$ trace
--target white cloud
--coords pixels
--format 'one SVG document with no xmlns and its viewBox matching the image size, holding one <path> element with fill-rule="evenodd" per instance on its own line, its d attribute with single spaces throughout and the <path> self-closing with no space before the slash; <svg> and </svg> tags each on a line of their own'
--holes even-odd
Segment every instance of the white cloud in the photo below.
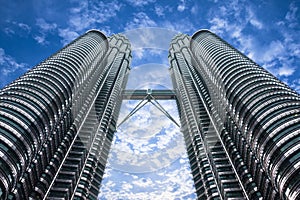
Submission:
<svg viewBox="0 0 300 200">
<path fill-rule="evenodd" d="M 276 27 L 280 32 L 283 36 L 284 40 L 281 41 L 284 48 L 285 49 L 284 54 L 285 57 L 294 57 L 298 59 L 300 58 L 300 45 L 299 34 L 299 30 L 291 27 L 298 26 L 299 23 L 297 17 L 298 7 L 296 7 L 294 3 L 291 3 L 289 7 L 289 11 L 287 13 L 285 17 L 285 20 L 281 20 L 277 23 L 278 27 Z"/>
<path fill-rule="evenodd" d="M 263 27 L 263 26 L 262 22 L 258 20 L 255 13 L 252 8 L 248 7 L 247 10 L 247 12 L 248 16 L 246 20 L 250 22 L 249 23 L 258 29 L 262 29 Z"/>
<path fill-rule="evenodd" d="M 277 41 L 272 41 L 268 47 L 260 53 L 263 53 L 261 54 L 261 58 L 258 57 L 260 62 L 269 62 L 283 55 L 285 51 L 285 49 L 281 41 L 275 40 Z"/>
<path fill-rule="evenodd" d="M 80 14 L 85 12 L 85 10 L 88 6 L 89 2 L 87 1 L 76 1 L 78 2 L 74 1 L 79 4 L 75 7 L 70 8 L 70 12 L 73 14 Z"/>
<path fill-rule="evenodd" d="M 57 30 L 57 24 L 55 23 L 49 23 L 45 21 L 46 20 L 42 18 L 38 18 L 37 20 L 36 18 L 36 25 L 38 26 L 39 30 L 39 34 L 32 37 L 38 42 L 38 43 L 44 45 L 49 43 L 46 39 L 46 38 L 50 32 L 51 34 L 52 32 Z"/>
<path fill-rule="evenodd" d="M 182 33 L 188 33 L 193 32 L 197 29 L 191 21 L 190 23 L 190 20 L 186 18 L 184 18 L 175 22 L 169 21 L 167 20 L 162 22 L 162 26 L 171 30 Z"/>
<path fill-rule="evenodd" d="M 46 43 L 45 36 L 43 35 L 39 35 L 41 36 L 34 36 L 34 39 L 40 44 L 45 44 Z"/>
<path fill-rule="evenodd" d="M 244 47 L 243 51 L 249 52 L 248 56 L 255 61 L 260 64 L 274 75 L 279 77 L 283 77 L 290 76 L 294 74 L 296 70 L 294 62 L 294 58 L 300 58 L 299 51 L 300 53 L 300 46 L 295 40 L 295 36 L 292 32 L 286 36 L 284 40 L 276 40 L 269 42 L 271 43 L 263 44 L 256 40 L 252 37 L 248 37 L 248 42 L 246 42 L 247 38 L 242 36 L 240 42 Z M 282 34 L 285 35 L 285 33 Z"/>
<path fill-rule="evenodd" d="M 146 64 L 133 68 L 130 73 L 129 78 L 127 85 L 127 89 L 148 89 L 149 86 L 158 88 L 157 87 L 173 88 L 172 87 L 172 85 L 169 72 L 167 66 L 157 63 L 149 63 L 151 64 Z"/>
<path fill-rule="evenodd" d="M 197 4 L 195 4 L 191 9 L 191 13 L 195 15 L 199 13 L 198 12 L 199 9 Z"/>
<path fill-rule="evenodd" d="M 238 0 L 231 0 L 227 5 L 220 6 L 219 10 L 210 10 L 210 16 L 209 23 L 211 24 L 210 29 L 231 43 L 230 38 L 234 42 L 233 45 L 235 46 L 253 60 L 267 69 L 276 76 L 290 76 L 295 72 L 295 68 L 293 64 L 293 57 L 300 57 L 296 52 L 300 52 L 300 46 L 297 38 L 299 34 L 287 30 L 291 23 L 295 23 L 295 14 L 298 8 L 293 3 L 290 5 L 290 9 L 286 15 L 285 20 L 280 20 L 276 25 L 281 27 L 282 33 L 284 40 L 280 40 L 276 39 L 271 41 L 262 40 L 255 36 L 248 34 L 249 24 L 257 29 L 265 29 L 264 23 L 260 21 L 256 12 L 249 4 L 245 4 L 243 7 L 239 6 L 242 3 Z"/>
<path fill-rule="evenodd" d="M 295 28 L 299 26 L 299 18 L 298 7 L 294 4 L 296 3 L 292 2 L 289 7 L 289 10 L 285 16 L 285 18 L 289 28 Z"/>
<path fill-rule="evenodd" d="M 250 23 L 255 27 L 259 29 L 262 29 L 263 27 L 262 23 L 256 19 L 250 19 Z"/>
<path fill-rule="evenodd" d="M 91 24 L 95 23 L 95 19 L 88 17 L 90 16 L 83 15 L 79 16 L 79 15 L 77 16 L 76 15 L 72 16 L 69 20 L 69 23 L 70 27 L 74 28 L 74 30 L 79 31 L 81 31 L 85 29 L 88 29 L 88 27 L 91 27 Z"/>
<path fill-rule="evenodd" d="M 4 49 L 0 48 L 0 65 L 4 66 L 1 70 L 3 75 L 6 75 L 15 71 L 20 68 L 22 68 L 26 66 L 26 64 L 22 63 L 17 63 L 14 58 L 13 58 L 5 53 Z"/>
<path fill-rule="evenodd" d="M 151 3 L 153 3 L 157 0 L 126 0 L 127 2 L 134 6 L 138 6 L 139 7 L 147 5 Z"/>
<path fill-rule="evenodd" d="M 59 35 L 62 39 L 61 42 L 64 46 L 65 45 L 69 43 L 79 36 L 79 34 L 77 32 L 73 31 L 68 28 L 64 29 L 60 29 L 57 31 L 59 31 Z"/>
<path fill-rule="evenodd" d="M 162 65 L 165 67 L 169 65 L 168 57 L 168 52 L 167 50 L 152 48 L 136 48 L 136 49 L 132 51 L 132 55 L 134 58 L 131 64 L 132 68 L 133 69 L 137 67 L 138 66 L 144 65 L 145 63 L 149 63 L 153 66 L 158 65 L 158 66 Z"/>
<path fill-rule="evenodd" d="M 71 14 L 69 17 L 69 26 L 76 31 L 82 31 L 90 28 L 107 21 L 113 17 L 116 16 L 122 5 L 122 4 L 116 1 L 112 1 L 108 3 L 104 2 L 84 1 L 79 1 L 77 7 L 74 7 L 70 9 Z"/>
<path fill-rule="evenodd" d="M 244 43 L 245 51 L 249 52 L 248 57 L 249 57 L 258 63 L 261 63 L 262 66 L 276 76 L 288 76 L 292 75 L 295 71 L 295 68 L 292 63 L 293 58 L 292 60 L 293 53 L 290 54 L 287 50 L 287 49 L 291 48 L 291 44 L 287 43 L 283 41 L 276 40 L 272 41 L 268 44 L 262 45 L 256 41 L 251 37 L 251 39 L 247 40 L 249 41 Z M 243 39 L 240 40 L 243 41 Z"/>
<path fill-rule="evenodd" d="M 241 33 L 246 27 L 247 23 L 251 24 L 253 26 L 258 29 L 262 29 L 263 27 L 263 23 L 257 19 L 256 14 L 250 6 L 246 5 L 243 7 L 238 6 L 240 5 L 239 1 L 231 1 L 230 3 L 226 5 L 220 6 L 218 10 L 214 11 L 211 11 L 211 16 L 209 20 L 208 20 L 211 25 L 209 29 L 220 35 L 222 35 L 225 33 L 231 35 L 232 37 L 240 39 L 240 37 L 244 37 Z"/>
<path fill-rule="evenodd" d="M 114 145 L 113 144 L 111 155 L 115 158 L 110 165 L 119 170 L 138 173 L 155 171 L 169 165 L 181 156 L 185 151 L 182 135 L 172 122 L 162 113 L 149 103 L 138 111 L 121 126 L 116 134 Z M 149 64 L 132 68 L 127 88 L 135 89 L 160 88 L 168 88 L 172 87 L 171 81 L 169 76 L 169 72 L 165 66 L 156 64 Z M 138 102 L 127 101 L 123 101 L 119 119 L 120 120 L 124 119 L 127 114 L 136 106 Z M 168 102 L 164 101 L 159 103 L 173 116 L 175 116 L 175 120 L 179 121 L 175 101 Z M 137 83 L 142 83 L 141 85 L 137 85 Z"/>
<path fill-rule="evenodd" d="M 225 30 L 227 32 L 229 29 L 229 25 L 228 21 L 219 17 L 215 17 L 211 19 L 210 18 L 209 22 L 211 25 L 210 30 L 215 33 L 219 35 L 222 35 Z"/>
<path fill-rule="evenodd" d="M 99 30 L 105 34 L 107 36 L 112 35 L 113 34 L 110 27 L 108 26 L 101 26 L 101 28 Z"/>
<path fill-rule="evenodd" d="M 180 4 L 177 6 L 177 10 L 180 12 L 182 12 L 186 9 L 185 0 L 180 0 Z"/>
<path fill-rule="evenodd" d="M 291 84 L 290 84 L 293 89 L 295 89 L 299 94 L 300 92 L 300 79 L 295 79 L 297 80 L 293 80 Z"/>
<path fill-rule="evenodd" d="M 278 75 L 281 76 L 288 76 L 292 75 L 295 71 L 295 69 L 285 66 L 283 66 L 279 68 L 278 71 Z"/>
<path fill-rule="evenodd" d="M 125 30 L 129 30 L 144 27 L 153 27 L 157 26 L 156 22 L 151 19 L 147 14 L 143 12 L 138 12 L 140 13 L 135 13 L 133 19 L 128 22 L 127 23 L 125 29 Z"/>
<path fill-rule="evenodd" d="M 134 188 L 133 187 L 131 184 L 127 183 L 123 183 L 122 185 L 122 189 L 125 191 L 129 191 Z"/>
<path fill-rule="evenodd" d="M 132 182 L 133 184 L 139 187 L 153 187 L 154 185 L 153 181 L 149 178 L 142 178 L 137 180 L 136 180 Z"/>
<path fill-rule="evenodd" d="M 88 1 L 76 1 L 78 5 L 69 9 L 70 13 L 68 21 L 68 26 L 64 28 L 59 28 L 59 36 L 62 37 L 62 43 L 65 44 L 76 38 L 76 37 L 80 35 L 84 32 L 92 28 L 99 27 L 101 31 L 108 35 L 113 34 L 109 26 L 102 24 L 115 17 L 122 6 L 122 4 L 115 0 L 108 2 L 102 2 L 104 1 L 97 2 L 90 0 Z"/>
<path fill-rule="evenodd" d="M 159 17 L 164 16 L 164 8 L 161 6 L 157 6 L 159 5 L 155 6 L 155 12 Z"/>
<path fill-rule="evenodd" d="M 171 166 L 164 168 L 154 173 L 137 174 L 133 173 L 124 173 L 120 171 L 114 171 L 115 176 L 103 180 L 102 188 L 101 186 L 99 199 L 130 199 L 147 200 L 174 199 L 191 200 L 196 198 L 194 191 L 193 182 L 191 176 L 188 162 L 187 158 L 182 158 L 180 164 L 179 160 L 175 161 Z M 117 182 L 117 188 L 108 187 L 113 184 L 111 182 Z"/>
<path fill-rule="evenodd" d="M 38 18 L 36 21 L 36 25 L 44 32 L 46 32 L 54 30 L 57 28 L 57 24 L 55 23 L 49 23 L 45 21 L 46 20 L 42 18 Z"/>
<path fill-rule="evenodd" d="M 20 75 L 23 73 L 28 70 L 28 68 L 27 64 L 23 63 L 18 63 L 14 58 L 9 55 L 6 54 L 4 50 L 5 49 L 0 48 L 0 88 L 9 83 L 9 81 L 13 81 L 8 79 L 13 73 L 15 77 L 17 73 L 18 74 Z"/>
<path fill-rule="evenodd" d="M 181 4 L 182 5 L 178 5 L 177 9 L 179 12 L 183 12 L 185 9 L 185 5 Z"/>
<path fill-rule="evenodd" d="M 130 29 L 128 26 L 128 30 L 123 33 L 130 41 L 131 42 L 132 50 L 138 50 L 148 48 L 160 50 L 168 50 L 171 39 L 179 32 L 165 28 L 149 27 L 146 26 L 142 28 Z"/>
<path fill-rule="evenodd" d="M 298 20 L 297 15 L 298 8 L 295 4 L 295 2 L 292 2 L 289 7 L 289 10 L 285 16 L 285 19 L 290 22 L 296 21 Z"/>
<path fill-rule="evenodd" d="M 29 33 L 31 31 L 31 27 L 28 25 L 24 23 L 18 23 L 18 26 L 23 30 Z"/>
<path fill-rule="evenodd" d="M 133 52 L 132 50 L 132 54 L 135 59 L 142 59 L 144 56 L 144 49 L 142 48 L 136 48 Z"/>
<path fill-rule="evenodd" d="M 264 29 L 263 23 L 259 20 L 255 11 L 250 5 L 238 0 L 232 0 L 227 3 L 222 5 L 217 9 L 209 9 L 209 17 L 208 21 L 210 24 L 210 30 L 211 30 L 220 35 L 223 36 L 223 34 L 229 35 L 232 37 L 237 38 L 237 32 L 239 37 L 243 37 L 242 31 L 246 28 L 249 23 L 254 27 L 258 29 Z M 243 6 L 239 6 L 243 3 Z M 232 32 L 235 33 L 236 34 L 232 34 Z"/>
<path fill-rule="evenodd" d="M 4 30 L 4 31 L 7 35 L 11 35 L 16 34 L 23 36 L 27 36 L 30 32 L 31 34 L 31 27 L 27 24 L 22 22 L 12 21 L 6 20 L 8 21 L 6 21 L 9 27 L 5 27 Z"/>
<path fill-rule="evenodd" d="M 271 62 L 265 62 L 267 63 L 262 66 L 269 71 L 274 75 L 277 76 L 281 76 L 282 81 L 284 78 L 285 77 L 290 76 L 295 72 L 295 68 L 290 66 L 290 65 L 284 63 L 289 63 L 286 61 L 280 62 L 276 60 L 272 60 Z M 284 81 L 287 82 L 289 81 Z"/>
<path fill-rule="evenodd" d="M 4 28 L 4 31 L 7 35 L 11 35 L 15 34 L 15 31 L 11 28 L 8 27 Z"/>
</svg>

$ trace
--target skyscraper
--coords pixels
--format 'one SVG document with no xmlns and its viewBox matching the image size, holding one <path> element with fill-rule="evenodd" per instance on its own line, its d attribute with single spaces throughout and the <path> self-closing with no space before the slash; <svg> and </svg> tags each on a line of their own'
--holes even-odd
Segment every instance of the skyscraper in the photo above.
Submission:
<svg viewBox="0 0 300 200">
<path fill-rule="evenodd" d="M 182 34 L 175 37 L 171 43 L 169 58 L 171 66 L 170 70 L 177 98 L 181 121 L 181 128 L 184 135 L 197 195 L 199 199 L 292 199 L 300 199 L 300 153 L 299 149 L 300 129 L 300 98 L 298 94 L 265 70 L 216 35 L 206 30 L 202 30 L 195 33 L 192 37 Z"/>
<path fill-rule="evenodd" d="M 172 40 L 169 53 L 170 69 L 184 137 L 198 199 L 300 199 L 300 148 L 300 96 L 279 80 L 216 35 L 206 30 L 200 30 L 192 36 L 179 34 Z M 0 91 L 0 199 L 96 199 L 97 197 L 114 133 L 122 99 L 127 94 L 124 90 L 130 69 L 131 53 L 129 40 L 119 34 L 108 37 L 96 30 L 92 30 L 81 36 Z M 148 90 L 145 95 L 159 95 L 164 98 L 174 98 L 174 91 L 156 91 Z M 139 92 L 133 92 L 135 97 L 144 99 Z"/>
<path fill-rule="evenodd" d="M 0 193 L 1 199 L 40 199 L 44 198 L 61 199 L 71 199 L 72 197 L 92 199 L 96 199 L 104 171 L 107 158 L 116 124 L 118 114 L 122 100 L 119 96 L 126 83 L 131 57 L 130 45 L 127 39 L 120 35 L 115 35 L 108 38 L 99 31 L 91 30 L 68 45 L 41 63 L 21 77 L 0 91 L 0 141 Z"/>
</svg>

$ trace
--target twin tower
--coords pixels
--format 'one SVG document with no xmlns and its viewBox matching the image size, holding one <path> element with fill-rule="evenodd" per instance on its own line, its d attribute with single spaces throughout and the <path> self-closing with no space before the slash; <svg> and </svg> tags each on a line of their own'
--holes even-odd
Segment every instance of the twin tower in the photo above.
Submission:
<svg viewBox="0 0 300 200">
<path fill-rule="evenodd" d="M 195 188 L 198 199 L 300 199 L 300 95 L 216 35 L 206 30 L 200 30 L 191 37 L 183 34 L 176 35 L 171 42 L 169 52 L 170 72 L 181 123 Z M 130 42 L 123 36 L 118 34 L 108 37 L 96 30 L 90 30 L 7 86 L 0 91 L 0 199 L 97 199 L 101 182 L 114 133 L 125 87 L 130 70 L 131 54 Z"/>
</svg>

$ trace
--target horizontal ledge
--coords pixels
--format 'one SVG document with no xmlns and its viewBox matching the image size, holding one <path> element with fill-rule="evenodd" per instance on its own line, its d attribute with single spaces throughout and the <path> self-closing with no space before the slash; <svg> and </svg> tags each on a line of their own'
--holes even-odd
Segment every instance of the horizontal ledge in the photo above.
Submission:
<svg viewBox="0 0 300 200">
<path fill-rule="evenodd" d="M 150 89 L 146 90 L 125 90 L 123 91 L 122 96 L 123 100 L 142 100 L 146 98 L 146 100 L 148 95 L 153 97 L 157 100 L 174 100 L 176 99 L 176 95 L 174 91 L 172 90 L 153 90 Z"/>
</svg>

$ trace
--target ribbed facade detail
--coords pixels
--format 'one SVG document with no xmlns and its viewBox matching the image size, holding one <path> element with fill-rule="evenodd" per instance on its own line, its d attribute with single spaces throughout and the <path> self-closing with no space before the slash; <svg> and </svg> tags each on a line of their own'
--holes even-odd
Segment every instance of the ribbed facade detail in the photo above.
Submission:
<svg viewBox="0 0 300 200">
<path fill-rule="evenodd" d="M 214 115 L 215 111 L 211 103 L 211 99 L 207 89 L 207 85 L 203 82 L 202 78 L 193 65 L 191 50 L 189 49 L 190 39 L 187 35 L 177 35 L 171 44 L 169 57 L 171 66 L 171 75 L 179 106 L 181 123 L 181 131 L 183 132 L 195 186 L 196 192 L 198 199 L 247 199 L 250 195 L 243 185 L 238 175 L 224 143 L 221 138 L 229 134 L 223 129 L 219 129 L 220 126 Z M 260 196 L 256 193 L 251 196 Z"/>
<path fill-rule="evenodd" d="M 206 190 L 212 188 L 207 186 L 199 193 L 202 183 L 197 185 L 199 174 L 193 172 L 193 167 L 196 162 L 194 156 L 200 151 L 207 151 L 211 145 L 204 147 L 206 137 L 210 137 L 211 133 L 204 134 L 201 140 L 203 144 L 198 147 L 193 140 L 197 134 L 203 134 L 203 118 L 198 113 L 197 107 L 202 103 L 210 122 L 213 126 L 220 143 L 230 162 L 230 167 L 234 168 L 236 178 L 247 195 L 244 197 L 250 199 L 300 199 L 300 155 L 299 151 L 300 117 L 300 96 L 271 74 L 248 58 L 216 35 L 206 30 L 201 30 L 191 37 L 180 35 L 173 39 L 170 50 L 170 57 L 171 71 L 174 87 L 177 91 L 182 122 L 185 126 L 182 127 L 185 137 L 197 194 L 199 199 L 209 194 Z M 216 175 L 224 169 L 218 169 L 214 172 L 216 165 L 210 167 L 220 196 L 222 196 L 224 185 L 221 176 Z M 199 157 L 199 171 L 203 168 L 202 162 L 211 159 L 209 153 L 203 158 Z M 189 103 L 185 104 L 182 93 L 186 93 L 182 88 L 189 91 L 187 97 Z M 189 118 L 195 121 L 195 125 L 186 125 L 185 124 L 191 123 Z M 203 185 L 207 178 L 203 178 Z M 194 110 L 189 113 L 189 109 Z"/>
<path fill-rule="evenodd" d="M 103 78 L 98 78 L 99 85 L 96 91 L 96 95 L 93 100 L 85 105 L 88 110 L 88 112 L 83 120 L 77 133 L 74 142 L 67 153 L 66 159 L 61 162 L 60 167 L 53 183 L 49 189 L 48 199 L 97 199 L 101 182 L 103 176 L 108 155 L 115 130 L 117 118 L 119 113 L 122 98 L 120 98 L 121 90 L 124 89 L 127 79 L 131 57 L 130 45 L 127 39 L 120 35 L 115 35 L 109 38 L 109 48 L 106 60 L 107 63 L 101 75 Z"/>
<path fill-rule="evenodd" d="M 121 101 L 118 95 L 126 83 L 130 60 L 130 46 L 128 40 L 118 35 L 107 38 L 101 32 L 92 30 L 81 36 L 0 91 L 0 193 L 1 199 L 42 199 L 50 195 L 64 199 L 69 199 L 71 195 L 91 199 L 86 193 L 96 198 L 105 166 Z M 86 177 L 88 169 L 91 173 Z M 81 190 L 83 184 L 85 191 Z M 97 159 L 101 156 L 101 161 Z"/>
<path fill-rule="evenodd" d="M 296 200 L 300 198 L 300 95 L 219 37 L 207 30 L 200 30 L 192 36 L 178 34 L 171 42 L 169 52 L 170 72 L 174 90 L 147 90 L 154 94 L 164 94 L 163 99 L 176 99 L 180 117 L 181 127 L 185 142 L 196 193 L 198 199 L 228 199 L 232 200 L 249 199 L 271 199 Z M 134 92 L 130 90 L 124 91 L 130 70 L 131 54 L 131 43 L 122 35 L 118 34 L 108 37 L 96 30 L 90 30 L 54 54 L 0 91 L 0 199 L 54 199 L 58 200 L 79 199 L 97 199 L 123 98 Z M 145 99 L 143 91 L 135 91 L 135 98 Z"/>
</svg>

